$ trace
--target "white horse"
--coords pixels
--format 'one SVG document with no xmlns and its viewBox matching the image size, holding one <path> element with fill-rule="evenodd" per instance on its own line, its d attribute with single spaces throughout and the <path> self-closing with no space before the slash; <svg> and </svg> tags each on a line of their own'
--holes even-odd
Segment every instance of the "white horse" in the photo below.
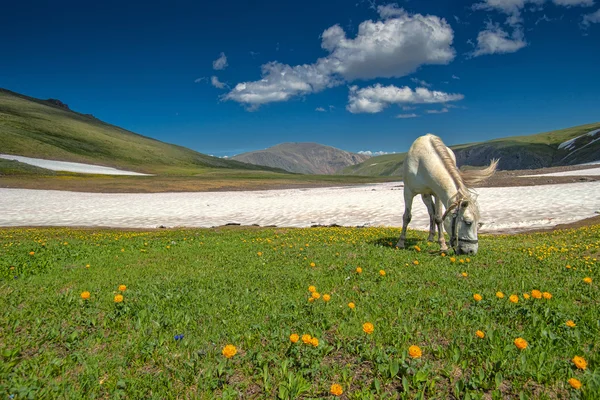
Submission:
<svg viewBox="0 0 600 400">
<path fill-rule="evenodd" d="M 404 171 L 403 175 L 405 208 L 401 236 L 396 246 L 404 249 L 407 227 L 411 219 L 411 212 L 414 195 L 420 194 L 428 210 L 430 218 L 430 231 L 428 240 L 433 241 L 437 226 L 439 243 L 442 252 L 448 250 L 442 228 L 442 221 L 446 230 L 450 235 L 450 244 L 457 254 L 476 254 L 478 249 L 477 233 L 480 219 L 479 208 L 474 194 L 466 186 L 485 180 L 495 173 L 499 160 L 492 160 L 488 168 L 480 170 L 460 171 L 456 165 L 456 158 L 452 150 L 445 146 L 440 138 L 431 134 L 427 134 L 416 139 L 410 149 L 404 162 Z M 442 203 L 446 211 L 442 215 Z"/>
</svg>

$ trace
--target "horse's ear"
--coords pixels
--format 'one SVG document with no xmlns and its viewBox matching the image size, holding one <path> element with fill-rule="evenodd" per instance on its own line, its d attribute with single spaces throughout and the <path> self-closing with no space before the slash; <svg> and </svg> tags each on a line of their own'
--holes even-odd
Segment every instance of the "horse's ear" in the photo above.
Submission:
<svg viewBox="0 0 600 400">
<path fill-rule="evenodd" d="M 461 203 L 461 207 L 464 208 L 468 207 L 469 203 L 468 201 L 464 201 Z"/>
</svg>

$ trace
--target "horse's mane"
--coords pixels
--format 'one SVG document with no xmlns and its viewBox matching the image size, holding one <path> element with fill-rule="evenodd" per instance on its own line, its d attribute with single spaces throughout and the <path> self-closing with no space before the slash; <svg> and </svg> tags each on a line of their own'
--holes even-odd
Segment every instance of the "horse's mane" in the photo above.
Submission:
<svg viewBox="0 0 600 400">
<path fill-rule="evenodd" d="M 431 144 L 443 163 L 444 166 L 454 182 L 458 191 L 456 195 L 453 197 L 452 202 L 461 201 L 465 200 L 469 201 L 469 207 L 478 219 L 479 217 L 479 208 L 476 201 L 477 195 L 468 186 L 485 180 L 493 175 L 496 170 L 498 164 L 498 160 L 492 160 L 489 167 L 479 170 L 460 171 L 458 168 L 454 159 L 441 139 L 435 135 L 431 135 Z"/>
<path fill-rule="evenodd" d="M 455 161 L 450 154 L 445 145 L 440 138 L 434 135 L 431 135 L 431 143 L 434 149 L 442 161 L 445 168 L 452 178 L 455 184 L 458 191 L 459 196 L 467 199 L 471 197 L 471 194 L 467 188 L 467 186 L 461 174 L 456 165 Z"/>
</svg>

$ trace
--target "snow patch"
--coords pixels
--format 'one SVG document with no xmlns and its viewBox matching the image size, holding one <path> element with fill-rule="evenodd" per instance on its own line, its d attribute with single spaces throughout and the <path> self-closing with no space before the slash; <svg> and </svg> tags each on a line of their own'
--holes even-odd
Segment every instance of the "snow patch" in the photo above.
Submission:
<svg viewBox="0 0 600 400">
<path fill-rule="evenodd" d="M 0 226 L 98 226 L 136 228 L 154 228 L 161 225 L 172 227 L 211 227 L 233 222 L 243 224 L 276 225 L 282 227 L 306 227 L 316 224 L 326 225 L 335 224 L 346 226 L 385 226 L 402 227 L 403 195 L 398 190 L 398 182 L 349 187 L 221 192 L 136 194 L 110 194 L 18 189 L 0 189 Z M 593 217 L 600 208 L 600 182 L 578 182 L 578 183 L 521 187 L 483 188 L 477 189 L 483 225 L 482 232 L 503 232 L 548 227 Z M 427 230 L 429 223 L 428 213 L 421 201 L 414 201 L 411 229 Z"/>
<path fill-rule="evenodd" d="M 88 174 L 120 175 L 128 175 L 147 176 L 150 174 L 146 174 L 129 171 L 121 170 L 115 168 L 89 164 L 42 159 L 14 155 L 0 154 L 0 158 L 22 162 L 23 163 L 50 170 Z"/>
</svg>

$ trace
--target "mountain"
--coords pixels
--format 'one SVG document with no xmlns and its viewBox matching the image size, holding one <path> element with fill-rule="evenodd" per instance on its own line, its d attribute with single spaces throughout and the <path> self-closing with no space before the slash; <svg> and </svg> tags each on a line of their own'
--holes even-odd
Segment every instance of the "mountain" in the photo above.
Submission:
<svg viewBox="0 0 600 400">
<path fill-rule="evenodd" d="M 259 165 L 282 169 L 290 172 L 308 174 L 334 174 L 344 168 L 367 160 L 369 156 L 344 151 L 336 148 L 315 143 L 284 143 L 262 150 L 240 154 L 231 158 L 235 160 L 256 165 Z"/>
<path fill-rule="evenodd" d="M 267 170 L 276 171 L 273 169 L 205 155 L 187 148 L 155 140 L 104 122 L 91 115 L 74 112 L 66 104 L 56 99 L 40 100 L 0 88 L 0 153 L 47 159 L 95 164 L 151 174 L 191 174 L 212 169 Z"/>
<path fill-rule="evenodd" d="M 487 166 L 492 158 L 500 158 L 499 169 L 504 170 L 513 170 L 532 169 L 557 166 L 581 164 L 600 160 L 600 123 L 594 123 L 565 129 L 526 136 L 518 136 L 492 140 L 484 142 L 450 146 L 456 155 L 458 166 Z M 362 163 L 345 168 L 339 173 L 350 175 L 377 176 L 402 176 L 402 166 L 407 153 L 398 153 L 374 157 Z"/>
</svg>

